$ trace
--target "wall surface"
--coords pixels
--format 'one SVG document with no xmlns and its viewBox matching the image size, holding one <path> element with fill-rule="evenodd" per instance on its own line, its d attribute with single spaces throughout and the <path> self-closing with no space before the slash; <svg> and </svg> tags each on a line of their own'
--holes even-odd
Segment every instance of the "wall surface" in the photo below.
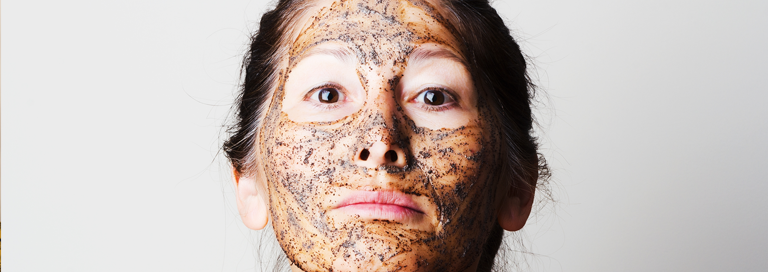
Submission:
<svg viewBox="0 0 768 272">
<path fill-rule="evenodd" d="M 229 168 L 218 150 L 224 134 L 223 125 L 238 83 L 238 67 L 251 31 L 268 4 L 261 1 L 25 1 L 3 1 L 1 13 L 2 165 L 3 267 L 10 271 L 255 271 L 259 237 L 266 234 L 244 228 L 235 208 Z M 552 188 L 557 201 L 545 204 L 521 234 L 529 252 L 520 257 L 525 271 L 768 271 L 768 210 L 768 166 L 768 76 L 768 1 L 501 1 L 495 3 L 535 65 L 534 73 L 543 93 L 539 114 L 542 149 L 554 171 Z"/>
</svg>

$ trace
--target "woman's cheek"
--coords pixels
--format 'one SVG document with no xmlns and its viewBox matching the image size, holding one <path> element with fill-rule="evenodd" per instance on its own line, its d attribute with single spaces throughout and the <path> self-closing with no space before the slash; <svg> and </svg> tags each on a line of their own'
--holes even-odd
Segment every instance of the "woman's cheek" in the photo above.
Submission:
<svg viewBox="0 0 768 272">
<path fill-rule="evenodd" d="M 350 176 L 343 174 L 349 170 L 351 154 L 348 149 L 350 140 L 342 133 L 332 130 L 326 130 L 310 125 L 297 124 L 291 121 L 283 113 L 277 126 L 281 128 L 270 135 L 265 141 L 267 151 L 265 155 L 267 176 L 270 185 L 282 187 L 289 192 L 285 197 L 293 198 L 293 202 L 305 213 L 319 214 L 324 210 L 323 197 L 334 193 L 334 187 L 340 184 L 347 183 Z"/>
<path fill-rule="evenodd" d="M 483 156 L 488 153 L 489 147 L 481 129 L 474 125 L 453 130 L 447 130 L 431 131 L 431 133 L 419 134 L 411 140 L 414 147 L 414 155 L 423 170 L 428 176 L 429 185 L 433 188 L 435 194 L 434 199 L 440 210 L 441 218 L 448 220 L 456 215 L 460 210 L 464 210 L 463 203 L 467 203 L 467 198 L 473 196 L 470 192 L 484 187 L 485 178 L 481 178 L 481 170 L 491 163 Z"/>
<path fill-rule="evenodd" d="M 306 143 L 309 132 L 293 126 L 287 126 L 283 125 L 281 130 L 274 135 L 274 138 L 267 139 L 266 156 L 265 158 L 266 162 L 267 179 L 274 185 L 278 185 L 289 191 L 291 196 L 299 203 L 306 203 L 318 184 L 309 184 L 305 183 L 306 177 L 312 174 L 313 165 L 303 162 L 311 157 L 317 148 L 310 143 Z M 306 211 L 309 207 L 305 206 L 301 209 Z"/>
<path fill-rule="evenodd" d="M 333 242 L 337 240 L 331 225 L 332 221 L 325 217 L 323 203 L 324 196 L 333 193 L 332 181 L 345 180 L 338 174 L 339 170 L 336 166 L 343 156 L 339 153 L 342 149 L 340 140 L 332 138 L 339 136 L 328 132 L 292 122 L 283 114 L 271 123 L 276 129 L 266 133 L 263 141 L 264 153 L 263 157 L 269 190 L 273 226 L 281 246 L 294 262 L 302 263 L 313 269 L 327 269 L 330 265 L 329 260 L 335 258 L 326 249 L 331 248 Z"/>
</svg>

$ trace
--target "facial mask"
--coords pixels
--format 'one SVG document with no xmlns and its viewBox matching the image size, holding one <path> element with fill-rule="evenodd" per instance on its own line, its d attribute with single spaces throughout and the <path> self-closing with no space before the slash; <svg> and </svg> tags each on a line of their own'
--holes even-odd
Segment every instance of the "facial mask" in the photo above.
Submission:
<svg viewBox="0 0 768 272">
<path fill-rule="evenodd" d="M 422 2 L 357 0 L 335 2 L 310 18 L 307 26 L 290 49 L 287 64 L 264 121 L 259 139 L 261 164 L 266 175 L 273 228 L 283 249 L 294 264 L 306 271 L 321 270 L 385 270 L 462 271 L 472 266 L 479 257 L 496 217 L 493 197 L 497 188 L 500 141 L 498 128 L 482 102 L 476 103 L 473 116 L 464 125 L 447 128 L 430 128 L 418 125 L 419 119 L 408 114 L 397 92 L 411 53 L 420 46 L 429 43 L 451 46 L 455 43 L 448 30 L 439 23 L 440 18 L 428 4 Z M 297 122 L 283 109 L 286 81 L 294 80 L 292 70 L 308 49 L 330 42 L 339 43 L 355 54 L 357 76 L 364 91 L 363 102 L 357 111 L 336 120 L 311 122 Z M 420 205 L 422 211 L 405 215 L 405 220 L 373 220 L 352 216 L 341 216 L 333 207 L 351 193 L 360 192 L 396 192 L 406 195 Z M 369 148 L 378 141 L 403 149 L 405 163 L 401 166 L 383 165 L 373 168 L 361 166 L 355 162 L 361 150 Z"/>
</svg>

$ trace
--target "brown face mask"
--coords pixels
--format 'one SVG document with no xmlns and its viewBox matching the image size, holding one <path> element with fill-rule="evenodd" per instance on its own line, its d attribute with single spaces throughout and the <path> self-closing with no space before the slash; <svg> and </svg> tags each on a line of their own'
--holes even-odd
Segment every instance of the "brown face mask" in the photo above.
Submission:
<svg viewBox="0 0 768 272">
<path fill-rule="evenodd" d="M 496 171 L 499 167 L 499 131 L 474 90 L 469 74 L 456 58 L 440 56 L 456 47 L 450 32 L 431 6 L 422 2 L 355 0 L 334 2 L 313 16 L 292 46 L 277 90 L 266 116 L 259 139 L 261 164 L 266 175 L 273 228 L 283 249 L 294 264 L 305 271 L 387 270 L 464 271 L 475 265 L 495 220 Z M 299 82 L 314 80 L 315 74 L 300 72 L 303 62 L 313 62 L 307 56 L 311 51 L 324 46 L 338 50 L 325 50 L 329 55 L 349 53 L 351 64 L 338 61 L 341 67 L 354 67 L 348 70 L 309 66 L 322 78 L 327 73 L 352 73 L 356 81 L 322 80 L 320 87 L 307 89 Z M 400 210 L 380 216 L 345 212 L 339 207 L 361 192 L 375 192 Z M 428 66 L 415 75 L 410 74 L 416 53 L 421 55 L 422 62 L 455 63 L 448 71 L 459 71 L 444 78 L 443 85 L 465 85 L 451 89 L 409 87 L 440 67 Z M 451 100 L 454 107 L 431 113 L 432 105 Z M 324 109 L 307 110 L 303 103 L 319 100 Z M 414 53 L 428 47 L 446 49 Z M 421 111 L 425 102 L 430 108 Z M 454 77 L 467 80 L 453 82 Z"/>
</svg>

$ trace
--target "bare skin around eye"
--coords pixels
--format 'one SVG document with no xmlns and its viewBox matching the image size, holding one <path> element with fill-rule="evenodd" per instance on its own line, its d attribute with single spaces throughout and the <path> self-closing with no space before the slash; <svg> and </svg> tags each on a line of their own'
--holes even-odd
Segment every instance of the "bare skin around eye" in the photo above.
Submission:
<svg viewBox="0 0 768 272">
<path fill-rule="evenodd" d="M 415 62 L 411 55 L 420 48 L 436 48 L 458 55 L 450 31 L 441 25 L 439 15 L 425 2 L 356 0 L 334 2 L 320 8 L 312 15 L 286 57 L 279 88 L 267 113 L 259 142 L 273 226 L 282 247 L 297 269 L 312 271 L 400 270 L 405 271 L 464 271 L 474 269 L 488 233 L 495 222 L 495 174 L 483 169 L 498 169 L 499 132 L 486 108 L 479 107 L 471 79 L 459 57 L 431 56 Z M 322 47 L 349 52 L 349 58 L 325 54 L 301 56 L 313 48 Z M 453 70 L 451 78 L 430 72 L 433 65 Z M 326 73 L 315 72 L 317 63 L 327 63 L 331 70 Z M 311 108 L 310 103 L 339 104 L 334 108 Z M 337 97 L 322 90 L 332 85 Z M 428 94 L 439 105 L 425 103 Z M 427 107 L 449 105 L 438 111 Z"/>
</svg>

